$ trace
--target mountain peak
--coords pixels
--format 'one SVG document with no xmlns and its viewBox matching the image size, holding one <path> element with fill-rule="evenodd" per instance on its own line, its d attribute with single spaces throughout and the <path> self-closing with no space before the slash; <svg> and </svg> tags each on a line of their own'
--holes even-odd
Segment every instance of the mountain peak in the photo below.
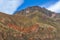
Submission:
<svg viewBox="0 0 60 40">
<path fill-rule="evenodd" d="M 38 6 L 32 6 L 34 7 L 29 7 L 24 9 L 20 11 L 18 11 L 14 14 L 18 14 L 23 13 L 21 14 L 25 13 L 29 13 L 32 12 L 36 10 L 40 10 L 42 8 Z"/>
<path fill-rule="evenodd" d="M 41 12 L 49 16 L 50 16 L 55 12 L 52 12 L 43 7 L 43 8 L 39 6 L 31 6 L 33 7 L 29 7 L 20 11 L 18 11 L 13 15 L 26 15 L 31 13 L 32 15 L 32 13 L 37 11 L 40 12 Z"/>
</svg>

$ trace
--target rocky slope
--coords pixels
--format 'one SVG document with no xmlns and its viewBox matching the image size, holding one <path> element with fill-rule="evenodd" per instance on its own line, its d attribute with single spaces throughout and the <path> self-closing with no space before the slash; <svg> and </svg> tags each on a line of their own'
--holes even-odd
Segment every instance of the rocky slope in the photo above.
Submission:
<svg viewBox="0 0 60 40">
<path fill-rule="evenodd" d="M 60 40 L 60 28 L 59 30 L 60 26 L 59 24 L 60 22 L 57 21 L 60 17 L 57 17 L 57 14 L 53 12 L 47 10 L 47 9 L 36 6 L 32 6 L 34 7 L 30 7 L 18 12 L 17 12 L 13 15 L 8 15 L 0 12 L 0 40 Z M 59 21 L 60 21 L 60 20 L 59 19 Z"/>
</svg>

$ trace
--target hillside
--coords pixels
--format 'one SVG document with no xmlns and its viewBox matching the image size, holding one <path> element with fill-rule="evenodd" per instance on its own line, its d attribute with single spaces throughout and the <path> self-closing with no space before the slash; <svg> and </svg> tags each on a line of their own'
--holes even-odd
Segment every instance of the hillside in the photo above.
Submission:
<svg viewBox="0 0 60 40">
<path fill-rule="evenodd" d="M 0 12 L 0 40 L 60 40 L 60 25 L 59 24 L 60 22 L 59 23 L 58 20 L 60 21 L 60 18 L 60 17 L 57 17 L 57 14 L 48 10 L 47 9 L 36 6 L 32 6 L 34 7 L 29 7 L 21 11 L 16 12 L 14 15 L 10 15 L 6 14 Z"/>
</svg>

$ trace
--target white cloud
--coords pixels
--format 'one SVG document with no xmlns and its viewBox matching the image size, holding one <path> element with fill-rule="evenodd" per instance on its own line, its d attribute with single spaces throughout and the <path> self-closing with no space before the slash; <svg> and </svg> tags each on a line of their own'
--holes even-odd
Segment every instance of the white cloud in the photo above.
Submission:
<svg viewBox="0 0 60 40">
<path fill-rule="evenodd" d="M 57 2 L 49 7 L 47 9 L 57 13 L 60 13 L 60 1 Z"/>
<path fill-rule="evenodd" d="M 21 4 L 25 1 L 23 0 L 0 0 L 0 12 L 6 13 L 9 14 L 13 14 L 16 10 L 18 7 L 18 6 L 23 5 Z"/>
</svg>

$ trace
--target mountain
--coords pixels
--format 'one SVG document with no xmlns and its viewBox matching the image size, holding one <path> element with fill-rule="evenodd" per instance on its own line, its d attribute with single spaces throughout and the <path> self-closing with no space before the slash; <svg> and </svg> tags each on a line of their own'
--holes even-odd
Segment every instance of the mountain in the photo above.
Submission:
<svg viewBox="0 0 60 40">
<path fill-rule="evenodd" d="M 42 8 L 38 6 L 32 6 L 34 7 L 29 7 L 20 11 L 18 11 L 14 14 L 12 15 L 5 14 L 0 12 L 0 40 L 60 40 L 60 14 L 58 13 L 52 12 L 44 8 Z M 58 15 L 59 15 L 59 16 L 58 17 Z M 58 22 L 58 20 L 59 20 L 59 21 Z"/>
</svg>

